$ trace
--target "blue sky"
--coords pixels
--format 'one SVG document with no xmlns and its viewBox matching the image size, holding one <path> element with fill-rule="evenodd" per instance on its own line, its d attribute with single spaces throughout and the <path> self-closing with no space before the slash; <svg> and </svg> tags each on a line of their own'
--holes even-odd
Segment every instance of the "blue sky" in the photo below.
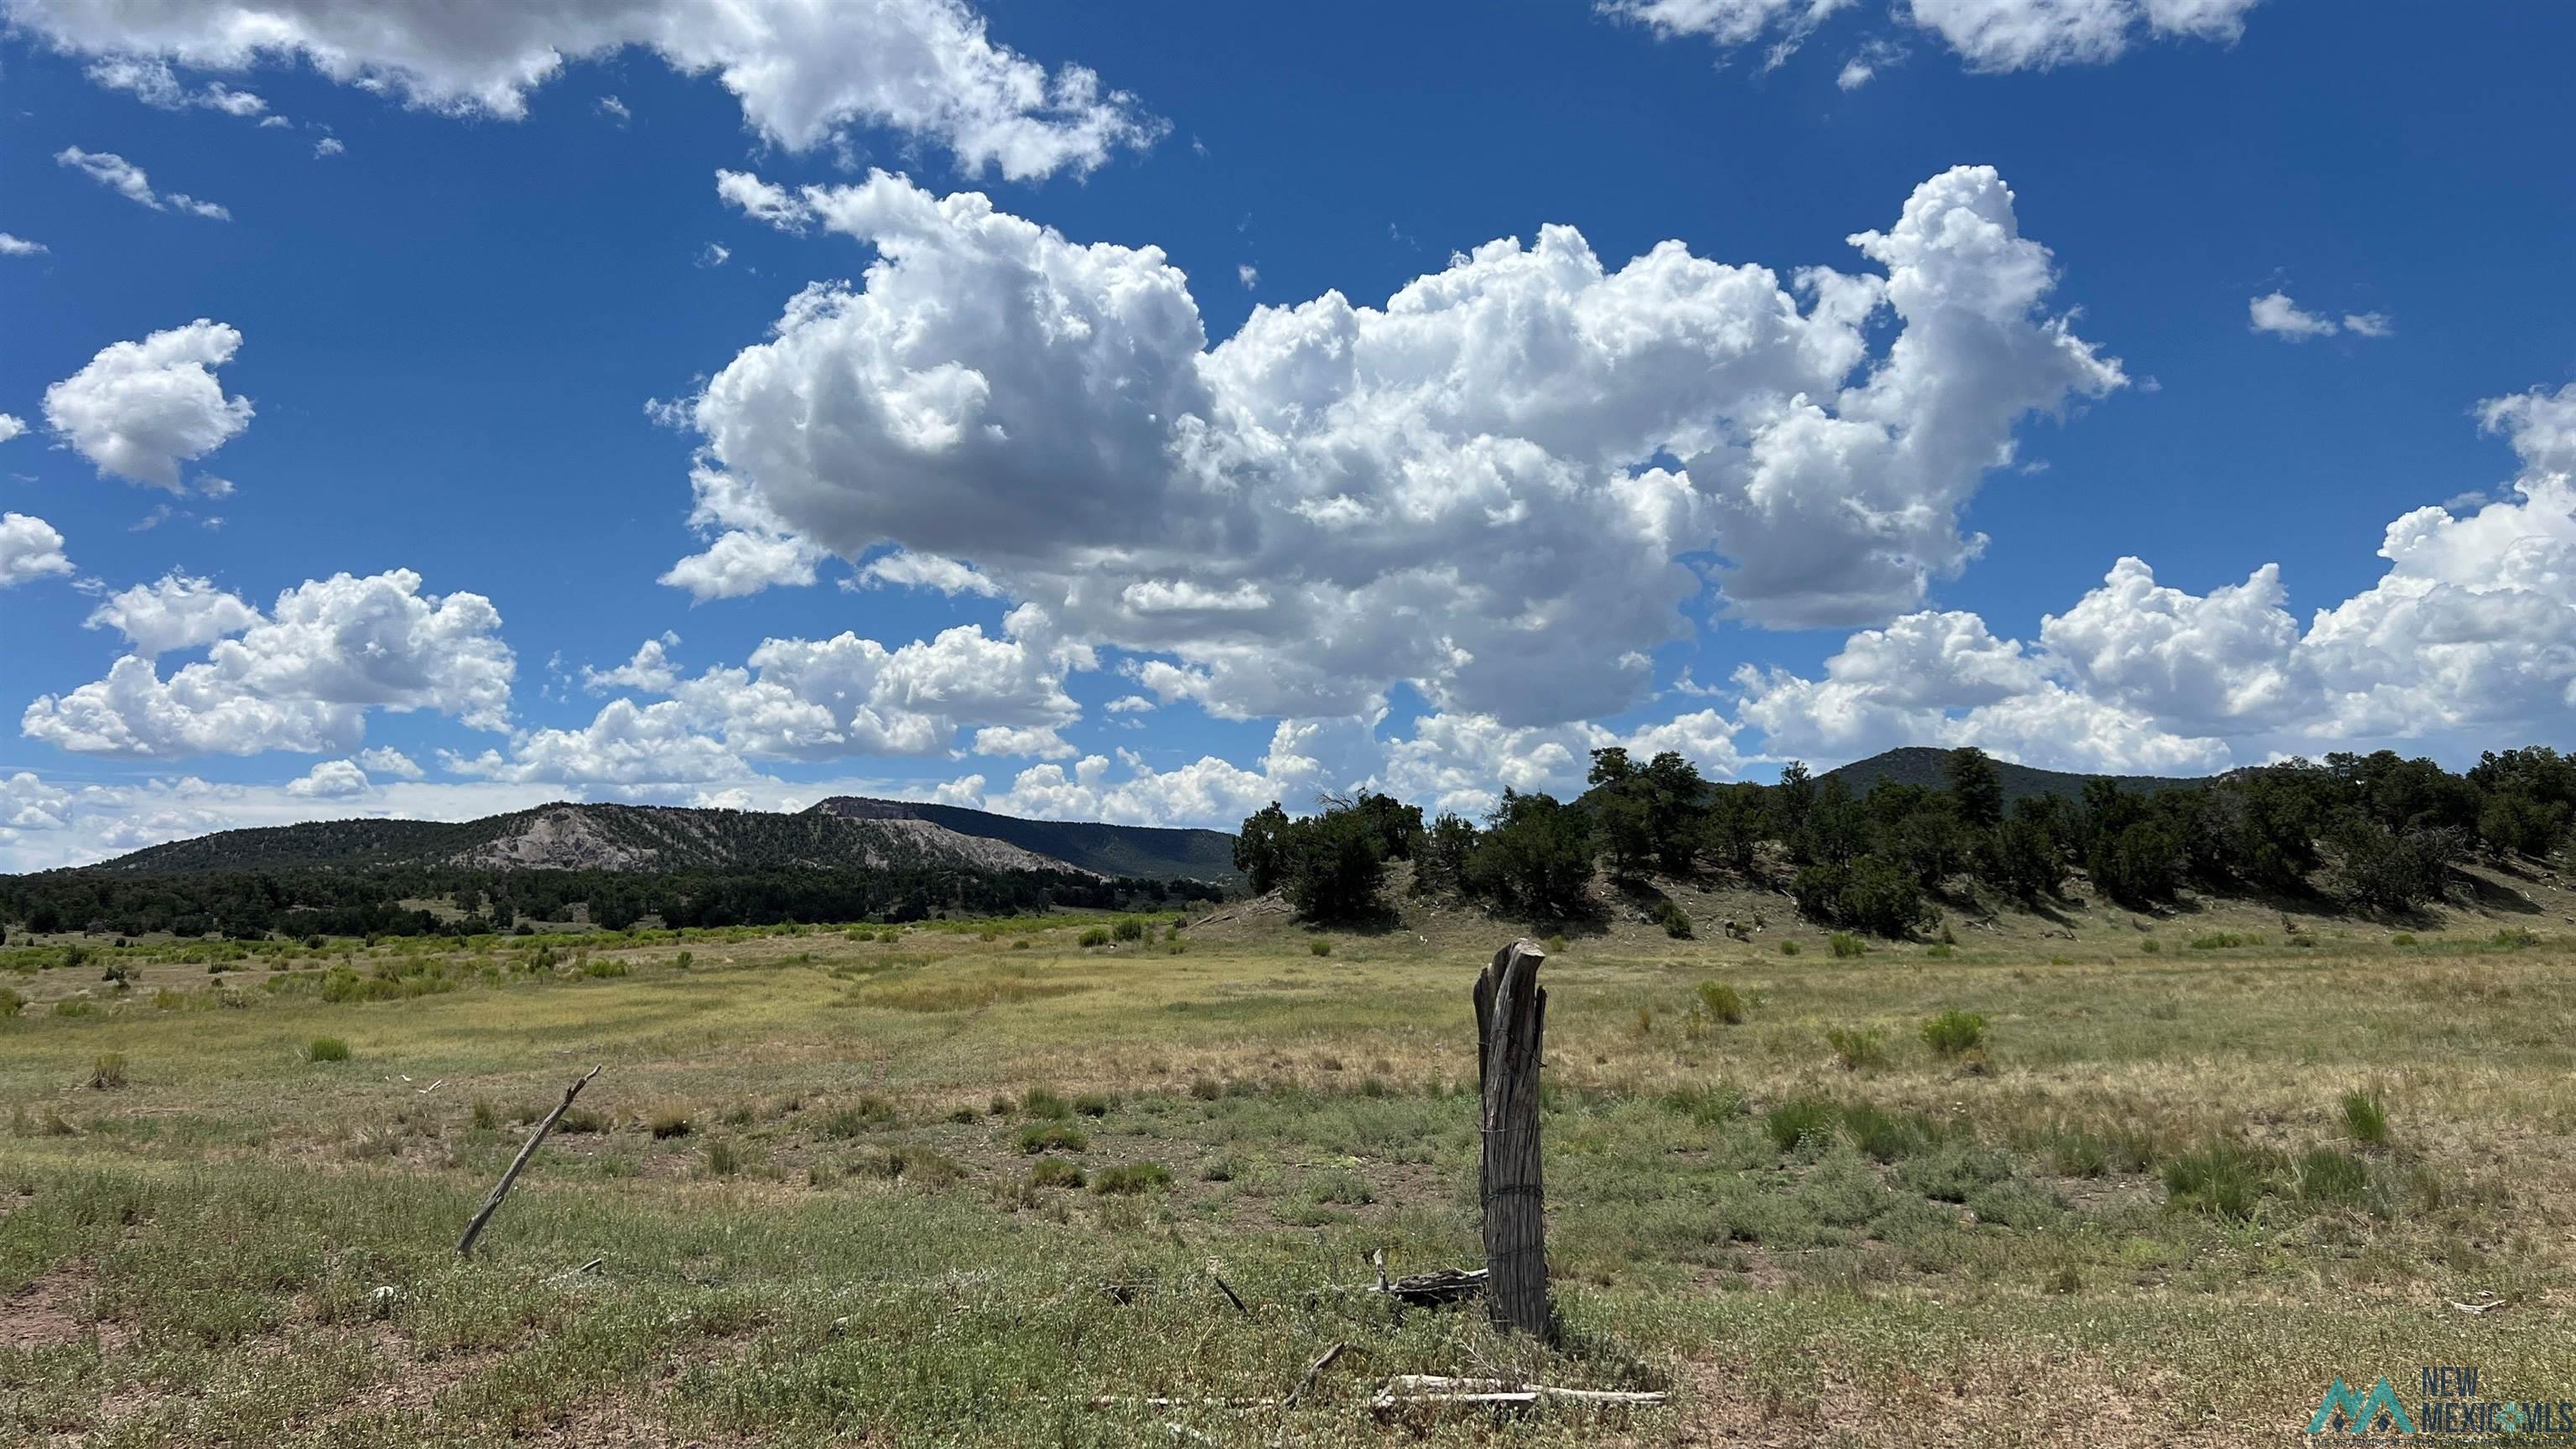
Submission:
<svg viewBox="0 0 2576 1449">
<path fill-rule="evenodd" d="M 1684 749 L 1714 775 L 1754 778 L 1902 743 L 1973 743 L 2035 764 L 2182 773 L 2382 743 L 2463 763 L 2483 748 L 2567 738 L 2576 661 L 2576 296 L 2564 7 L 2483 7 L 2433 26 L 2408 8 L 2245 0 L 1527 0 L 1480 6 L 738 6 L 656 0 L 606 24 L 571 6 L 386 4 L 359 23 L 302 1 L 0 0 L 0 415 L 0 719 L 0 869 L 62 864 L 205 828 L 355 814 L 472 815 L 558 797 L 792 807 L 838 789 L 933 796 L 1028 814 L 1229 825 L 1256 804 L 1365 783 L 1472 813 L 1504 786 L 1567 789 L 1595 744 Z"/>
</svg>

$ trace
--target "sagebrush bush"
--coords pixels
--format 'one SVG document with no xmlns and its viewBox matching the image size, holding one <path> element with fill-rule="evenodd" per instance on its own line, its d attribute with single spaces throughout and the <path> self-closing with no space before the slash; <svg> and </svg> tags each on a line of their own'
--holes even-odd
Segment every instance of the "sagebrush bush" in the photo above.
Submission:
<svg viewBox="0 0 2576 1449">
<path fill-rule="evenodd" d="M 1987 1024 L 1983 1015 L 1953 1010 L 1946 1011 L 1926 1021 L 1921 1028 L 1921 1038 L 1936 1054 L 1946 1057 L 1956 1057 L 1983 1046 Z"/>
<path fill-rule="evenodd" d="M 1832 1027 L 1825 1032 L 1826 1039 L 1844 1069 L 1854 1071 L 1885 1064 L 1884 1032 L 1877 1027 L 1863 1028 Z"/>
<path fill-rule="evenodd" d="M 1739 1024 L 1745 1020 L 1747 1013 L 1746 1004 L 1740 994 L 1729 985 L 1711 980 L 1700 983 L 1696 992 L 1699 1008 L 1710 1020 L 1729 1025 Z"/>
<path fill-rule="evenodd" d="M 331 1036 L 318 1036 L 311 1039 L 306 1050 L 306 1060 L 313 1063 L 344 1062 L 351 1059 L 351 1051 L 344 1039 Z"/>
<path fill-rule="evenodd" d="M 1078 946 L 1088 949 L 1109 945 L 1112 939 L 1111 933 L 1107 928 L 1095 926 L 1084 930 L 1078 938 Z"/>
<path fill-rule="evenodd" d="M 1115 939 L 1121 941 L 1138 941 L 1143 939 L 1146 929 L 1146 923 L 1138 917 L 1129 916 L 1120 918 L 1116 923 L 1113 932 Z"/>
<path fill-rule="evenodd" d="M 676 968 L 683 971 L 690 970 L 693 964 L 693 955 L 692 951 L 682 950 L 673 961 Z"/>
<path fill-rule="evenodd" d="M 1835 958 L 1851 958 L 1864 955 L 1868 948 L 1858 936 L 1845 932 L 1833 932 L 1828 939 L 1829 949 Z"/>
</svg>

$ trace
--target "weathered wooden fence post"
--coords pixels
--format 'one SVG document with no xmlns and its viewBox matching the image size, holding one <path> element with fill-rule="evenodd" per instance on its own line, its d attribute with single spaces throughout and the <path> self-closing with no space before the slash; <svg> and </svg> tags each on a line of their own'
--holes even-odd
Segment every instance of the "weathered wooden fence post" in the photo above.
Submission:
<svg viewBox="0 0 2576 1449">
<path fill-rule="evenodd" d="M 1479 976 L 1474 993 L 1480 1041 L 1481 1132 L 1480 1191 L 1489 1308 L 1496 1324 L 1553 1340 L 1556 1331 L 1547 1288 L 1540 1150 L 1540 1076 L 1546 994 L 1536 983 L 1546 953 L 1534 942 L 1523 938 L 1501 949 Z"/>
</svg>

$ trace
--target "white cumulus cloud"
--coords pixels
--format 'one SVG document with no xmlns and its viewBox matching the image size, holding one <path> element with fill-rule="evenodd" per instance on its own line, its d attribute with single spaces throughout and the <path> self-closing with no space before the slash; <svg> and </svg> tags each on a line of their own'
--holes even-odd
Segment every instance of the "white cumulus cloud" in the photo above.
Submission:
<svg viewBox="0 0 2576 1449">
<path fill-rule="evenodd" d="M 65 554 L 63 535 L 42 518 L 15 512 L 0 512 L 0 588 L 10 587 L 38 578 L 72 573 L 73 565 Z"/>
<path fill-rule="evenodd" d="M 1912 607 L 1983 548 L 1957 521 L 1986 471 L 2012 461 L 2016 422 L 2123 386 L 2122 372 L 2045 305 L 2056 279 L 2047 249 L 2017 233 L 2011 193 L 1990 169 L 1957 168 L 1919 186 L 1892 227 L 1851 238 L 1875 274 L 1720 265 L 1671 242 L 1612 269 L 1568 226 L 1488 244 L 1371 308 L 1332 293 L 1295 307 L 1261 307 L 1234 337 L 1211 348 L 1186 280 L 1156 249 L 1077 243 L 966 193 L 942 198 L 881 172 L 858 186 L 786 188 L 728 175 L 724 194 L 777 224 L 842 232 L 877 248 L 863 288 L 817 283 L 793 300 L 770 340 L 743 351 L 687 408 L 706 441 L 692 518 L 717 544 L 672 572 L 701 595 L 811 570 L 812 549 L 858 560 L 883 545 L 969 564 L 1011 596 L 1043 603 L 1070 638 L 1176 657 L 1154 689 L 1235 717 L 1357 715 L 1396 681 L 1411 681 L 1441 708 L 1534 724 L 1614 712 L 1647 689 L 1643 650 L 1688 632 L 1683 606 L 1706 587 L 1684 556 L 1711 553 L 1723 611 L 1767 626 L 1857 622 Z M 727 548 L 792 555 L 795 569 L 719 568 Z M 1886 311 L 1897 325 L 1874 350 L 1872 319 Z"/>
<path fill-rule="evenodd" d="M 43 399 L 46 422 L 102 474 L 183 493 L 179 465 L 210 453 L 246 430 L 255 410 L 247 397 L 226 395 L 213 370 L 229 362 L 242 343 L 242 333 L 230 326 L 200 318 L 184 326 L 109 345 L 75 374 L 48 387 Z"/>
<path fill-rule="evenodd" d="M 738 98 L 745 120 L 768 141 L 799 151 L 830 142 L 855 125 L 884 126 L 926 139 L 950 151 L 969 173 L 992 168 L 1013 179 L 1097 168 L 1120 149 L 1150 144 L 1163 129 L 1134 100 L 1079 64 L 1048 68 L 990 39 L 982 17 L 961 0 L 397 0 L 361 6 L 325 0 L 221 0 L 183 5 L 156 0 L 0 0 L 0 18 L 64 50 L 95 57 L 116 77 L 166 75 L 169 64 L 229 72 L 301 62 L 338 81 L 396 95 L 429 109 L 516 119 L 525 114 L 530 96 L 573 60 L 610 56 L 631 46 L 651 50 L 681 73 L 712 75 Z"/>
</svg>

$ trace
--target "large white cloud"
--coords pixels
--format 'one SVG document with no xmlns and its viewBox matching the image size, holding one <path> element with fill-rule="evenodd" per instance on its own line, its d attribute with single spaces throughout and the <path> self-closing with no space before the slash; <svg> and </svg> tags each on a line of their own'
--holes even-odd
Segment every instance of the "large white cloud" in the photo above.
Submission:
<svg viewBox="0 0 2576 1449">
<path fill-rule="evenodd" d="M 1103 88 L 1094 72 L 1074 64 L 1052 71 L 989 39 L 982 18 L 960 0 L 388 0 L 359 6 L 336 0 L 0 0 L 0 17 L 64 49 L 121 63 L 106 81 L 158 86 L 147 61 L 227 71 L 302 61 L 331 78 L 399 94 L 417 106 L 511 118 L 524 115 L 530 94 L 572 61 L 641 46 L 683 72 L 716 75 L 740 100 L 745 120 L 769 141 L 800 150 L 832 140 L 852 124 L 882 125 L 918 135 L 950 150 L 970 173 L 992 166 L 1013 179 L 1097 167 L 1118 148 L 1149 143 L 1161 128 L 1124 93 Z"/>
<path fill-rule="evenodd" d="M 499 633 L 501 618 L 488 600 L 472 593 L 424 595 L 418 574 L 399 570 L 363 578 L 340 574 L 283 591 L 269 613 L 242 619 L 231 596 L 213 592 L 203 581 L 176 578 L 118 595 L 101 608 L 102 621 L 126 630 L 144 652 L 180 641 L 208 643 L 206 659 L 184 665 L 164 679 L 143 652 L 122 657 L 104 679 L 33 701 L 21 716 L 22 733 L 78 753 L 149 757 L 258 753 L 272 749 L 317 752 L 349 750 L 361 739 L 367 709 L 435 710 L 484 730 L 505 728 L 515 661 Z"/>
<path fill-rule="evenodd" d="M 73 567 L 65 552 L 63 535 L 42 518 L 15 512 L 0 512 L 0 588 L 6 588 L 39 578 L 72 573 Z"/>
<path fill-rule="evenodd" d="M 213 370 L 229 362 L 243 342 L 241 332 L 230 326 L 200 318 L 184 326 L 109 345 L 72 376 L 49 386 L 43 398 L 48 424 L 102 473 L 182 493 L 180 464 L 210 453 L 246 430 L 254 416 L 251 402 L 243 396 L 226 397 Z"/>
<path fill-rule="evenodd" d="M 2016 233 L 2011 194 L 1990 169 L 1958 168 L 1918 187 L 1892 228 L 1851 238 L 1883 275 L 1719 265 L 1668 242 L 1614 271 L 1568 226 L 1483 246 L 1370 309 L 1333 293 L 1293 308 L 1260 308 L 1236 336 L 1210 349 L 1187 279 L 1152 248 L 1078 244 L 968 193 L 939 198 L 896 176 L 794 192 L 735 175 L 725 194 L 783 226 L 822 226 L 876 246 L 863 288 L 817 283 L 792 301 L 771 340 L 743 351 L 688 409 L 706 440 L 692 519 L 709 534 L 779 541 L 861 558 L 881 545 L 967 563 L 1011 596 L 1043 603 L 1070 638 L 1176 657 L 1150 685 L 1232 717 L 1364 714 L 1394 681 L 1412 681 L 1440 708 L 1534 725 L 1614 712 L 1647 688 L 1645 649 L 1688 632 L 1682 606 L 1705 587 L 1686 559 L 1713 552 L 1725 610 L 1773 626 L 1863 622 L 1913 606 L 1982 547 L 1957 521 L 1985 470 L 2011 459 L 2016 420 L 2121 386 L 2120 370 L 2042 307 L 2053 282 L 2049 253 Z M 1874 356 L 1869 323 L 1884 306 L 1901 325 Z"/>
<path fill-rule="evenodd" d="M 2302 630 L 2275 564 L 2200 596 L 2159 583 L 2147 562 L 2124 557 L 2073 607 L 2042 619 L 2038 648 L 1995 637 L 1975 614 L 1919 613 L 1853 636 L 1815 679 L 1780 670 L 1739 670 L 1742 723 L 1762 733 L 1767 754 L 1837 761 L 1901 744 L 1971 743 L 2030 763 L 2088 769 L 2195 771 L 2295 752 L 2391 741 L 2509 742 L 2519 733 L 2553 738 L 2576 705 L 2576 404 L 2576 386 L 2486 401 L 2479 413 L 2489 430 L 2505 434 L 2524 463 L 2510 497 L 2461 514 L 2440 506 L 2417 509 L 2390 523 L 2380 553 L 2389 567 L 2370 588 L 2314 614 Z"/>
</svg>

